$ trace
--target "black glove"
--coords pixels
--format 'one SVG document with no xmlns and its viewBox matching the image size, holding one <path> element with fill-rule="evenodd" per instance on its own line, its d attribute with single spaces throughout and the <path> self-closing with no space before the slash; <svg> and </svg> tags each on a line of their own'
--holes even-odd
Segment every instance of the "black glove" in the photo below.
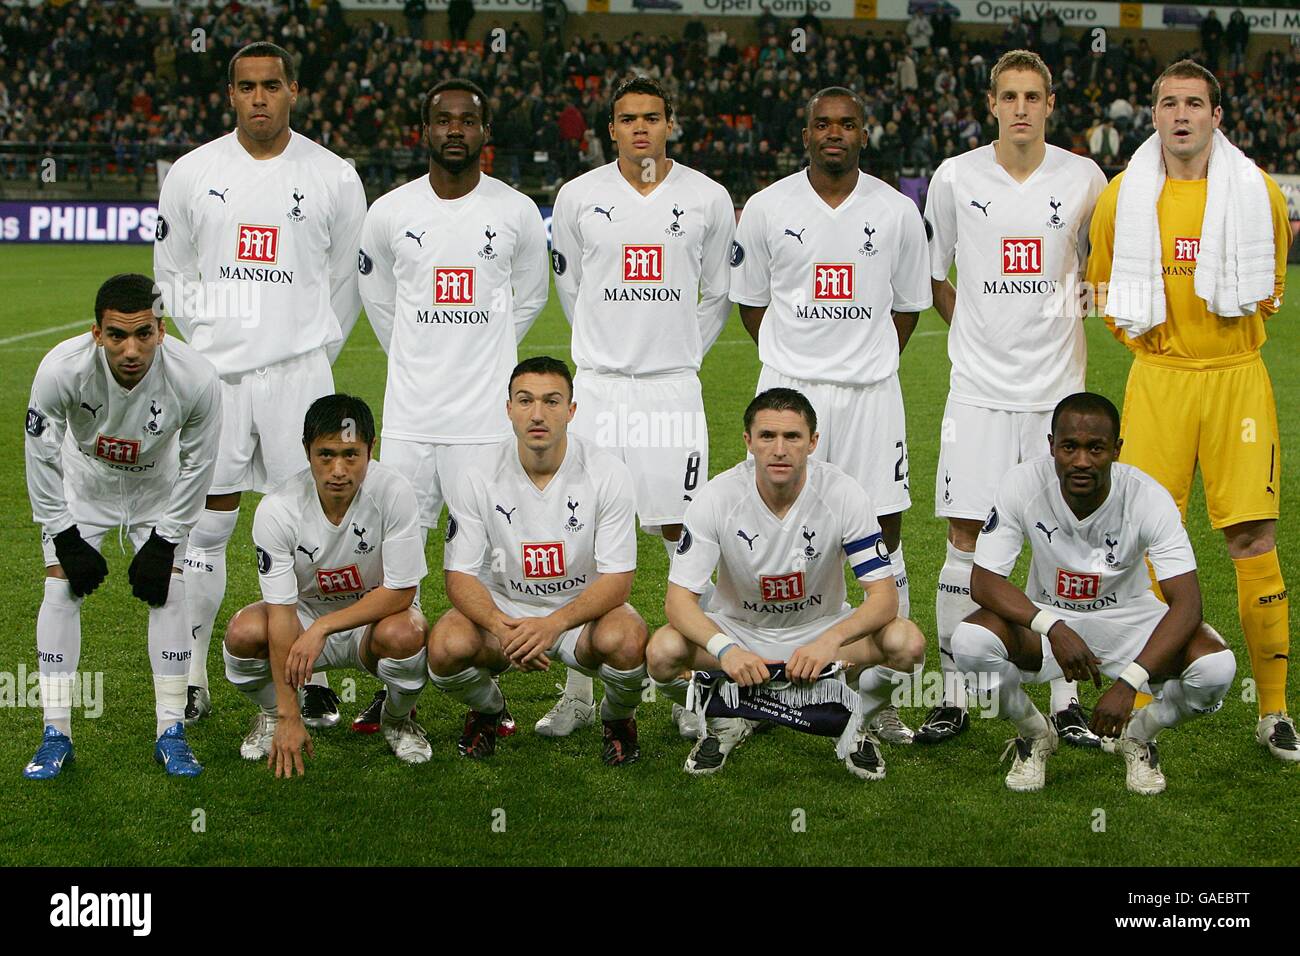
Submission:
<svg viewBox="0 0 1300 956">
<path fill-rule="evenodd" d="M 73 594 L 77 597 L 84 597 L 92 593 L 107 577 L 108 567 L 105 558 L 81 537 L 79 530 L 75 524 L 52 537 L 57 558 L 67 578 Z"/>
<path fill-rule="evenodd" d="M 167 601 L 176 545 L 160 537 L 155 528 L 146 542 L 138 551 L 129 568 L 128 575 L 134 596 L 154 607 L 162 607 Z"/>
</svg>

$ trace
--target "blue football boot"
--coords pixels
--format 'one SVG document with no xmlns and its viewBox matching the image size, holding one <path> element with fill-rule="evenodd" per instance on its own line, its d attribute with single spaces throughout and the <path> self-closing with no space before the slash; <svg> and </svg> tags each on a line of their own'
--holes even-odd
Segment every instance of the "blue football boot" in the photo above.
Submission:
<svg viewBox="0 0 1300 956">
<path fill-rule="evenodd" d="M 65 763 L 71 763 L 74 759 L 73 747 L 70 738 L 52 726 L 47 725 L 44 730 L 42 743 L 29 763 L 23 770 L 23 776 L 29 780 L 50 779 L 59 775 Z"/>
<path fill-rule="evenodd" d="M 203 767 L 197 760 L 186 739 L 183 723 L 179 721 L 170 727 L 158 738 L 154 752 L 154 760 L 164 765 L 168 775 L 194 777 L 202 773 Z"/>
</svg>

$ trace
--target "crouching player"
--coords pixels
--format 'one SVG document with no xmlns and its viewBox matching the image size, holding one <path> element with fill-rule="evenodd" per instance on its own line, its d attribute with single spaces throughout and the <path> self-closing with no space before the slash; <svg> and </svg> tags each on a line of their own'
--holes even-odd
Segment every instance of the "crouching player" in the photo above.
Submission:
<svg viewBox="0 0 1300 956">
<path fill-rule="evenodd" d="M 72 758 L 71 701 L 81 646 L 81 603 L 108 575 L 107 565 L 98 547 L 112 528 L 124 529 L 137 549 L 128 573 L 134 596 L 148 603 L 148 654 L 155 686 L 157 740 L 153 754 L 170 775 L 197 776 L 202 769 L 187 743 L 182 725 L 191 644 L 181 563 L 188 534 L 196 522 L 213 477 L 221 418 L 220 392 L 215 367 L 182 341 L 165 336 L 165 322 L 154 309 L 162 298 L 150 277 L 123 273 L 109 278 L 97 291 L 92 331 L 62 342 L 47 354 L 36 373 L 26 418 L 26 475 L 34 519 L 41 525 L 46 575 L 36 634 L 45 729 L 41 745 L 23 773 L 29 779 L 55 778 Z"/>
<path fill-rule="evenodd" d="M 316 671 L 349 666 L 377 676 L 387 687 L 379 727 L 399 760 L 418 764 L 430 759 L 431 749 L 414 717 L 414 704 L 425 684 L 425 643 L 428 627 L 415 601 L 417 586 L 427 572 L 415 493 L 402 475 L 371 459 L 376 432 L 370 408 L 360 399 L 337 393 L 317 399 L 306 412 L 302 442 L 310 465 L 263 498 L 255 513 L 253 533 L 263 600 L 242 609 L 229 622 L 223 647 L 227 678 L 258 707 L 239 752 L 247 760 L 266 758 L 278 777 L 304 773 L 302 750 L 314 756 L 313 746 L 302 719 L 298 692 Z"/>
<path fill-rule="evenodd" d="M 1102 396 L 1084 392 L 1062 399 L 1053 413 L 1049 443 L 1052 457 L 1026 462 L 1006 473 L 976 547 L 971 595 L 980 608 L 956 627 L 952 646 L 959 671 L 987 675 L 1001 715 L 1015 723 L 1018 730 L 1007 787 L 1020 792 L 1044 788 L 1046 760 L 1059 744 L 1055 726 L 1037 710 L 1022 688 L 1024 682 L 1091 679 L 1100 688 L 1102 673 L 1115 680 L 1095 706 L 1090 729 L 1101 737 L 1116 737 L 1126 763 L 1127 789 L 1149 795 L 1166 789 L 1154 738 L 1161 730 L 1219 709 L 1235 675 L 1235 659 L 1220 637 L 1201 620 L 1201 598 L 1191 545 L 1172 497 L 1154 479 L 1133 467 L 1116 462 L 1121 446 L 1119 412 Z M 1028 536 L 1033 557 L 1025 593 L 1006 580 Z M 1155 687 L 1161 698 L 1132 715 L 1135 693 Z M 1168 605 L 1153 595 L 1145 562 L 1148 556 Z"/>
<path fill-rule="evenodd" d="M 516 437 L 478 449 L 451 483 L 444 563 L 448 598 L 453 606 L 434 626 L 429 641 L 429 672 L 432 683 L 469 708 L 458 750 L 465 757 L 484 758 L 494 753 L 506 703 L 494 676 L 513 665 L 522 670 L 546 670 L 553 659 L 588 675 L 599 675 L 604 683 L 602 761 L 615 767 L 639 758 L 635 711 L 646 682 L 644 621 L 628 603 L 636 565 L 633 481 L 625 463 L 567 430 L 575 412 L 570 371 L 563 362 L 543 355 L 520 362 L 511 373 L 506 411 Z"/>
<path fill-rule="evenodd" d="M 787 662 L 787 677 L 809 683 L 831 662 L 845 661 L 861 698 L 862 727 L 845 762 L 851 774 L 874 781 L 886 776 L 879 741 L 867 727 L 873 714 L 890 703 L 892 683 L 885 668 L 908 672 L 925 658 L 922 632 L 909 620 L 897 617 L 898 597 L 890 561 L 872 503 L 860 485 L 834 465 L 810 458 L 818 442 L 816 413 L 804 394 L 790 388 L 772 388 L 753 398 L 744 415 L 746 445 L 753 457 L 710 480 L 687 508 L 684 529 L 672 565 L 666 600 L 667 625 L 657 631 L 646 650 L 650 674 L 667 697 L 684 704 L 687 686 L 686 671 L 723 669 L 740 686 L 751 686 L 768 680 L 767 662 Z M 686 772 L 702 775 L 720 770 L 731 750 L 751 733 L 754 723 L 740 718 L 707 718 L 706 731 L 686 760 Z M 865 590 L 865 601 L 855 609 L 847 604 L 842 554 Z M 717 567 L 717 590 L 708 610 L 698 603 Z"/>
</svg>

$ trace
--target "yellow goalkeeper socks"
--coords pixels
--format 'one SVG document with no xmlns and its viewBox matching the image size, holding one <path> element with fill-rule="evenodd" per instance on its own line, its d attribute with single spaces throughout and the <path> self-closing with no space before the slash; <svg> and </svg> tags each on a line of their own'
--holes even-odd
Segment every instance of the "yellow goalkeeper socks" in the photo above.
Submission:
<svg viewBox="0 0 1300 956">
<path fill-rule="evenodd" d="M 1236 572 L 1239 615 L 1257 689 L 1259 714 L 1286 712 L 1285 693 L 1289 644 L 1289 603 L 1277 552 L 1274 548 L 1263 555 L 1232 559 Z"/>
</svg>

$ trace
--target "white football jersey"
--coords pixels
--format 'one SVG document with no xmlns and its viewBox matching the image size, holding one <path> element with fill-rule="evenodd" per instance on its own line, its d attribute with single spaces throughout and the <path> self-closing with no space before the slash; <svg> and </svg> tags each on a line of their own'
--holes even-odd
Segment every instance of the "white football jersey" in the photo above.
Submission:
<svg viewBox="0 0 1300 956">
<path fill-rule="evenodd" d="M 1023 411 L 1050 410 L 1063 397 L 1085 388 L 1086 344 L 1077 284 L 1082 279 L 1088 255 L 1088 233 L 1093 207 L 1108 181 L 1092 160 L 1048 144 L 1043 162 L 1024 184 L 1016 182 L 998 163 L 993 145 L 987 145 L 946 160 L 937 170 L 929 187 L 925 218 L 929 228 L 932 277 L 944 281 L 954 261 L 957 267 L 956 302 L 947 344 L 951 361 L 950 396 L 956 401 L 981 407 Z"/>
<path fill-rule="evenodd" d="M 1005 476 L 996 495 L 995 504 L 978 539 L 974 563 L 1000 576 L 1010 575 L 1027 537 L 1033 554 L 1025 593 L 1034 602 L 1072 611 L 1113 613 L 1150 598 L 1150 580 L 1145 561 L 1149 557 L 1159 581 L 1197 569 L 1194 554 L 1179 512 L 1171 496 L 1157 481 L 1131 465 L 1112 464 L 1110 493 L 1099 509 L 1080 522 L 1065 502 L 1052 458 L 1043 457 L 1015 466 Z"/>
<path fill-rule="evenodd" d="M 557 194 L 552 217 L 552 261 L 556 287 L 566 316 L 572 325 L 572 355 L 578 368 L 604 373 L 640 375 L 699 370 L 704 355 L 721 332 L 732 307 L 728 297 L 728 259 L 735 228 L 734 206 L 726 188 L 675 160 L 662 181 L 649 195 L 642 196 L 624 179 L 615 160 L 566 183 Z"/>
<path fill-rule="evenodd" d="M 924 224 L 915 203 L 880 180 L 861 172 L 854 192 L 833 210 L 823 201 L 802 169 L 750 197 L 742 212 L 731 256 L 730 299 L 743 305 L 768 307 L 759 331 L 759 357 L 764 365 L 792 378 L 854 386 L 873 384 L 893 376 L 899 365 L 898 339 L 891 312 L 919 312 L 931 306 L 930 271 Z"/>
<path fill-rule="evenodd" d="M 166 336 L 157 346 L 151 367 L 134 389 L 124 389 L 113 376 L 104 353 L 89 332 L 61 342 L 43 358 L 33 382 L 26 419 L 26 474 L 34 518 L 51 537 L 75 523 L 68 507 L 68 494 L 102 486 L 106 478 L 119 489 L 128 511 L 132 500 L 144 497 L 140 483 L 171 488 L 166 509 L 155 527 L 160 536 L 175 543 L 187 534 L 197 521 L 213 478 L 220 432 L 222 404 L 219 379 L 211 363 L 180 339 Z"/>
<path fill-rule="evenodd" d="M 313 620 L 352 604 L 379 585 L 394 590 L 417 587 L 427 571 L 414 491 L 403 476 L 376 461 L 370 462 L 364 479 L 342 521 L 337 526 L 325 517 L 310 468 L 304 469 L 263 498 L 256 509 L 253 530 L 262 598 L 267 604 L 296 605 Z"/>
<path fill-rule="evenodd" d="M 162 186 L 154 246 L 154 277 L 162 289 L 165 305 L 189 342 L 213 362 L 221 376 L 230 376 L 328 347 L 331 360 L 337 355 L 360 313 L 356 263 L 366 204 L 364 189 L 353 166 L 313 141 L 293 132 L 285 151 L 271 160 L 253 160 L 232 132 L 183 155 L 171 168 Z"/>
<path fill-rule="evenodd" d="M 569 432 L 564 460 L 543 491 L 538 489 L 522 468 L 515 438 L 477 449 L 467 456 L 448 496 L 449 515 L 444 558 L 445 570 L 475 574 L 493 595 L 544 614 L 572 601 L 599 575 L 634 571 L 636 567 L 635 510 L 631 475 L 626 465 L 597 446 Z"/>
<path fill-rule="evenodd" d="M 382 436 L 422 442 L 467 443 L 498 441 L 512 434 L 504 409 L 510 373 L 517 361 L 517 346 L 547 300 L 549 281 L 544 222 L 534 201 L 488 175 L 468 195 L 451 201 L 439 199 L 426 175 L 397 188 L 377 200 L 365 218 L 359 259 L 360 289 L 368 318 L 388 356 Z"/>
<path fill-rule="evenodd" d="M 755 460 L 748 459 L 710 480 L 687 507 L 681 539 L 672 562 L 670 582 L 701 594 L 718 568 L 717 589 L 708 610 L 767 631 L 795 627 L 839 614 L 847 596 L 843 568 L 846 560 L 861 583 L 892 577 L 888 550 L 883 541 L 874 508 L 862 487 L 835 465 L 809 458 L 805 485 L 784 519 L 777 519 L 758 494 Z"/>
</svg>

